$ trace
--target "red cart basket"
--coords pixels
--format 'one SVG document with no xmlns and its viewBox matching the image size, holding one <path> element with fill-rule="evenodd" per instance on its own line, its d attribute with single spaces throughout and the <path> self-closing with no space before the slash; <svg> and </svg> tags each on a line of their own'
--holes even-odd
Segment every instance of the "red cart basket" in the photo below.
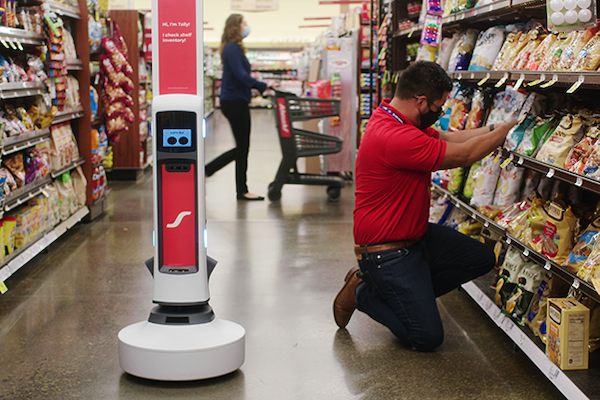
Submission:
<svg viewBox="0 0 600 400">
<path fill-rule="evenodd" d="M 292 127 L 292 122 L 335 116 L 339 116 L 340 110 L 340 99 L 325 99 L 301 98 L 292 93 L 283 92 L 275 90 L 276 108 L 276 120 L 282 152 L 282 160 L 274 181 L 269 185 L 268 194 L 269 201 L 278 201 L 281 197 L 281 190 L 284 184 L 322 185 L 327 186 L 327 193 L 330 201 L 339 201 L 341 190 L 345 183 L 341 177 L 325 175 L 299 173 L 297 167 L 297 158 L 338 153 L 342 150 L 343 140 L 337 137 L 313 132 Z"/>
</svg>

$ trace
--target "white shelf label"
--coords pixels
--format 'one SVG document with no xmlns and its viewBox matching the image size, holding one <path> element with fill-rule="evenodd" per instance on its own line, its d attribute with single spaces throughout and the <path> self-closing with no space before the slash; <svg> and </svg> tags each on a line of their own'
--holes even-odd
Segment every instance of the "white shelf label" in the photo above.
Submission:
<svg viewBox="0 0 600 400">
<path fill-rule="evenodd" d="M 578 177 L 575 183 L 575 186 L 581 187 L 583 183 L 583 181 L 581 177 Z"/>
<path fill-rule="evenodd" d="M 506 241 L 506 242 L 509 246 L 512 242 L 511 238 L 507 238 Z"/>
<path fill-rule="evenodd" d="M 529 249 L 525 248 L 523 251 L 523 256 L 528 257 L 529 255 Z"/>
<path fill-rule="evenodd" d="M 544 267 L 546 270 L 550 270 L 551 269 L 551 265 L 550 262 L 546 261 Z"/>
<path fill-rule="evenodd" d="M 576 278 L 575 278 L 572 285 L 573 288 L 578 289 L 580 286 L 580 281 Z"/>
<path fill-rule="evenodd" d="M 518 161 L 517 162 L 518 165 L 522 165 L 524 161 L 523 157 L 519 157 Z"/>
<path fill-rule="evenodd" d="M 556 379 L 560 373 L 560 369 L 554 365 L 552 365 L 548 373 L 548 376 L 551 381 L 557 380 Z"/>
<path fill-rule="evenodd" d="M 552 178 L 554 176 L 555 172 L 555 170 L 551 168 L 551 170 L 550 168 L 547 174 L 546 173 L 547 178 Z"/>
</svg>

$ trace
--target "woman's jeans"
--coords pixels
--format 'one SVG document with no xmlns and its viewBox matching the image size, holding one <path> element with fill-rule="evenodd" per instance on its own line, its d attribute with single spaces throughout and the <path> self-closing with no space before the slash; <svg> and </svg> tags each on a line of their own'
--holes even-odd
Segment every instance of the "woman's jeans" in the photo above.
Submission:
<svg viewBox="0 0 600 400">
<path fill-rule="evenodd" d="M 426 234 L 415 244 L 407 248 L 364 254 L 359 262 L 365 284 L 357 286 L 357 309 L 389 328 L 400 340 L 420 351 L 432 351 L 443 343 L 443 328 L 437 307 L 436 298 L 475 278 L 485 274 L 495 266 L 495 255 L 488 246 L 450 228 L 434 224 L 429 224 Z"/>
<path fill-rule="evenodd" d="M 235 160 L 236 166 L 236 189 L 237 195 L 243 195 L 248 193 L 247 180 L 247 172 L 249 148 L 250 142 L 251 122 L 250 111 L 248 103 L 244 101 L 221 101 L 221 110 L 223 114 L 229 121 L 236 144 L 236 148 L 224 153 L 206 165 L 205 170 L 207 176 L 211 176 L 231 162 Z"/>
</svg>

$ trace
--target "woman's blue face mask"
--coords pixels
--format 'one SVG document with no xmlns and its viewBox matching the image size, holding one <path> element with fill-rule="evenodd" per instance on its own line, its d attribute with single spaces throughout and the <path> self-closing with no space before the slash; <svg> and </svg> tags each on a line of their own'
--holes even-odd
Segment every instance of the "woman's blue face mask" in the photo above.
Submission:
<svg viewBox="0 0 600 400">
<path fill-rule="evenodd" d="M 249 35 L 251 30 L 249 26 L 246 25 L 243 30 L 241 34 L 243 38 L 245 38 Z"/>
</svg>

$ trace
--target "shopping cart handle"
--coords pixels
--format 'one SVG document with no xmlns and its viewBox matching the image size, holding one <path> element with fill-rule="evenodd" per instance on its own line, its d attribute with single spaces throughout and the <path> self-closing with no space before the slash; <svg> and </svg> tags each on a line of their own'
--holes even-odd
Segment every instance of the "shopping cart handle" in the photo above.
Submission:
<svg viewBox="0 0 600 400">
<path fill-rule="evenodd" d="M 277 97 L 296 97 L 298 96 L 294 93 L 283 91 L 273 88 L 269 88 L 274 91 Z"/>
</svg>

